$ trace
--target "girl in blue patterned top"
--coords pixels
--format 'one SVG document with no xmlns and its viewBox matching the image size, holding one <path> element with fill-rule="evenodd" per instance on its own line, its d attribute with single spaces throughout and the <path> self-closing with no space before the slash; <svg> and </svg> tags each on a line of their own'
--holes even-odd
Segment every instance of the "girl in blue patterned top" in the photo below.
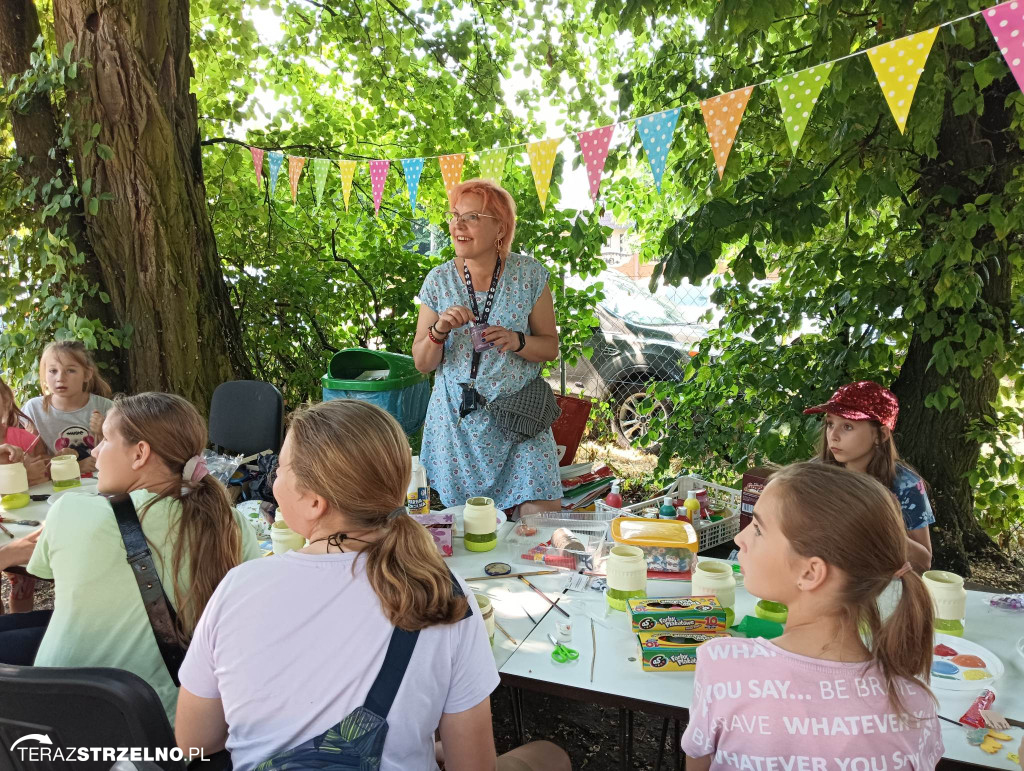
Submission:
<svg viewBox="0 0 1024 771">
<path fill-rule="evenodd" d="M 871 381 L 861 381 L 840 387 L 827 403 L 803 410 L 805 414 L 826 413 L 822 429 L 820 460 L 872 475 L 893 492 L 900 505 L 908 534 L 910 563 L 920 572 L 930 569 L 932 554 L 929 525 L 935 522 L 924 480 L 908 465 L 899 458 L 892 435 L 899 411 L 898 399 L 891 391 Z"/>
<path fill-rule="evenodd" d="M 492 414 L 481 407 L 476 395 L 484 402 L 519 391 L 539 374 L 544 363 L 558 356 L 558 335 L 547 269 L 533 258 L 509 251 L 515 232 L 515 203 L 507 191 L 491 181 L 475 178 L 455 187 L 450 193 L 449 226 L 456 257 L 430 271 L 419 293 L 421 303 L 413 353 L 416 368 L 425 373 L 437 371 L 426 417 L 421 454 L 431 484 L 446 506 L 460 505 L 473 496 L 490 496 L 498 507 L 507 510 L 519 505 L 519 514 L 560 509 L 561 489 L 556 448 L 550 428 L 518 444 L 505 437 Z M 494 346 L 481 352 L 473 374 L 474 333 Z"/>
</svg>

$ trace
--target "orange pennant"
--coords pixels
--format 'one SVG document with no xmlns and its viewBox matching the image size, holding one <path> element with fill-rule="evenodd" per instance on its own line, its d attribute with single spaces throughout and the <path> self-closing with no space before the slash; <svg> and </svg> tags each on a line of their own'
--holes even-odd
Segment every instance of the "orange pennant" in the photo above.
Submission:
<svg viewBox="0 0 1024 771">
<path fill-rule="evenodd" d="M 725 167 L 740 123 L 753 90 L 752 86 L 728 92 L 701 102 L 701 108 L 711 143 L 720 179 L 724 176 Z"/>
<path fill-rule="evenodd" d="M 303 157 L 288 156 L 288 174 L 291 190 L 293 203 L 296 201 L 298 184 L 301 171 L 307 159 Z"/>
<path fill-rule="evenodd" d="M 465 159 L 465 154 L 453 154 L 439 157 L 439 163 L 446 190 L 450 199 L 452 189 L 460 183 Z"/>
</svg>

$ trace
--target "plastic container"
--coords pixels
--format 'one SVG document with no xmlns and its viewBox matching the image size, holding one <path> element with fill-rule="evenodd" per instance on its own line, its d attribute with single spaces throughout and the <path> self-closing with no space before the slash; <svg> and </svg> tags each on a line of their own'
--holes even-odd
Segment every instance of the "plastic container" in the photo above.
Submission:
<svg viewBox="0 0 1024 771">
<path fill-rule="evenodd" d="M 80 469 L 76 455 L 57 455 L 52 458 L 50 464 L 50 473 L 54 491 L 60 491 L 81 485 L 81 478 Z"/>
<path fill-rule="evenodd" d="M 662 496 L 667 495 L 678 497 L 685 497 L 689 490 L 705 489 L 709 502 L 712 509 L 724 515 L 721 520 L 709 522 L 698 519 L 693 525 L 696 529 L 699 544 L 698 551 L 705 551 L 721 544 L 732 541 L 740 529 L 740 508 L 742 496 L 740 490 L 726 487 L 705 481 L 697 477 L 680 476 L 660 495 L 656 498 L 615 509 L 599 500 L 595 503 L 596 515 L 610 519 L 619 516 L 641 517 L 646 508 L 654 506 L 656 512 Z"/>
<path fill-rule="evenodd" d="M 495 622 L 493 606 L 489 597 L 484 594 L 475 594 L 475 598 L 481 614 L 486 629 L 490 644 L 493 645 L 495 630 Z"/>
<path fill-rule="evenodd" d="M 292 550 L 296 550 L 304 548 L 306 544 L 306 540 L 304 536 L 290 529 L 286 522 L 279 517 L 271 527 L 270 531 L 273 553 L 276 554 L 282 554 Z"/>
<path fill-rule="evenodd" d="M 736 580 L 731 565 L 723 562 L 704 559 L 698 562 L 692 571 L 691 592 L 693 596 L 715 596 L 726 611 L 727 616 L 726 625 L 732 627 L 734 619 L 735 597 Z"/>
<path fill-rule="evenodd" d="M 936 631 L 953 636 L 963 637 L 965 628 L 965 614 L 967 593 L 964 587 L 964 579 L 958 575 L 947 571 L 933 570 L 924 573 L 922 578 L 933 602 L 934 616 L 933 626 Z"/>
<path fill-rule="evenodd" d="M 700 511 L 701 507 L 700 502 L 696 499 L 696 490 L 691 490 L 687 492 L 687 496 L 683 505 L 687 513 L 687 518 L 689 522 L 693 523 L 697 521 L 700 515 Z"/>
<path fill-rule="evenodd" d="M 536 567 L 576 570 L 582 567 L 601 571 L 608 546 L 608 521 L 593 512 L 562 512 L 529 514 L 522 517 L 518 525 L 513 527 L 506 539 L 515 551 L 514 558 L 529 562 L 544 563 Z M 583 547 L 580 551 L 560 548 L 552 542 L 557 532 L 566 527 Z"/>
<path fill-rule="evenodd" d="M 610 549 L 605 565 L 607 584 L 606 598 L 610 607 L 622 611 L 627 611 L 627 600 L 634 597 L 646 597 L 647 565 L 644 553 L 638 546 L 616 545 Z"/>
<path fill-rule="evenodd" d="M 420 460 L 419 456 L 413 455 L 412 460 L 412 469 L 407 494 L 407 507 L 410 514 L 415 515 L 424 515 L 429 512 L 430 502 L 430 492 L 427 480 L 426 471 Z"/>
<path fill-rule="evenodd" d="M 670 496 L 664 496 L 658 513 L 659 519 L 676 519 L 676 512 Z"/>
<path fill-rule="evenodd" d="M 11 510 L 26 506 L 30 502 L 27 470 L 22 462 L 0 465 L 0 507 Z"/>
<path fill-rule="evenodd" d="M 781 603 L 765 600 L 759 600 L 755 607 L 755 615 L 759 618 L 785 625 L 788 615 L 788 610 L 787 606 Z"/>
<path fill-rule="evenodd" d="M 695 530 L 689 523 L 673 519 L 669 520 L 650 520 L 645 518 L 627 517 L 618 517 L 611 522 L 611 536 L 616 543 L 638 547 L 643 551 L 649 570 L 672 572 L 688 572 L 695 562 L 698 548 L 698 540 Z"/>
<path fill-rule="evenodd" d="M 465 548 L 470 551 L 482 552 L 494 549 L 497 544 L 496 524 L 497 514 L 493 499 L 485 497 L 474 497 L 468 499 L 463 510 L 464 538 Z"/>
<path fill-rule="evenodd" d="M 621 508 L 623 502 L 618 481 L 614 481 L 612 485 L 611 492 L 606 497 L 604 503 L 608 506 L 614 508 Z"/>
<path fill-rule="evenodd" d="M 322 377 L 323 401 L 345 398 L 369 401 L 386 410 L 396 418 L 407 435 L 411 436 L 423 426 L 430 395 L 430 386 L 427 376 L 416 370 L 412 357 L 400 354 L 356 348 L 340 350 L 332 357 L 327 374 Z"/>
</svg>

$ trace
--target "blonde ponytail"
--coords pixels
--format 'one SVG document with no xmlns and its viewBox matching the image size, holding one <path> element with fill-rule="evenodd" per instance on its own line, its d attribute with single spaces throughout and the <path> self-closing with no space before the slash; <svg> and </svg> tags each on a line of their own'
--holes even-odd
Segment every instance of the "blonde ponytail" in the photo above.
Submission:
<svg viewBox="0 0 1024 771">
<path fill-rule="evenodd" d="M 299 409 L 291 416 L 289 439 L 293 449 L 290 467 L 300 488 L 325 498 L 333 510 L 342 513 L 355 531 L 383 531 L 360 552 L 366 560 L 367 577 L 380 602 L 385 616 L 397 627 L 412 631 L 435 625 L 455 623 L 464 617 L 468 607 L 466 598 L 455 593 L 449 572 L 427 531 L 403 512 L 391 517 L 395 509 L 404 506 L 411 469 L 411 453 L 407 439 L 395 419 L 385 411 L 365 401 L 341 399 Z"/>
</svg>

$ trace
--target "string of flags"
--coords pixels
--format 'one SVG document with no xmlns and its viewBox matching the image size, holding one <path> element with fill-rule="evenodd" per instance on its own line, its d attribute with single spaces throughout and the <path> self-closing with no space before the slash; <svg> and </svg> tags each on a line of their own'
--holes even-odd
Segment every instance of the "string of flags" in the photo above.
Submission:
<svg viewBox="0 0 1024 771">
<path fill-rule="evenodd" d="M 795 156 L 815 106 L 836 63 L 866 53 L 899 131 L 904 134 L 914 95 L 939 29 L 982 14 L 1019 87 L 1024 91 L 1024 0 L 1008 0 L 1003 3 L 968 14 L 920 32 L 799 71 L 702 100 L 699 104 L 719 178 L 723 177 L 746 108 L 755 89 L 774 83 L 790 148 Z M 636 124 L 658 193 L 682 109 L 677 107 L 576 133 L 587 171 L 590 196 L 596 201 L 612 138 L 618 128 Z M 415 215 L 419 183 L 427 160 L 437 160 L 447 194 L 461 182 L 467 153 L 400 159 L 412 211 Z M 544 211 L 558 147 L 565 135 L 525 144 L 539 202 Z M 316 207 L 321 201 L 331 160 L 288 155 L 288 175 L 293 203 L 297 200 L 299 179 L 306 161 L 311 159 L 314 177 L 313 195 Z M 267 184 L 272 198 L 285 157 L 284 153 L 250 147 L 258 189 L 262 189 L 264 159 L 268 167 Z M 509 151 L 524 144 L 479 151 L 476 155 L 481 176 L 501 184 Z M 379 212 L 391 159 L 368 160 L 375 213 Z M 358 161 L 339 159 L 344 204 L 347 212 Z"/>
</svg>

